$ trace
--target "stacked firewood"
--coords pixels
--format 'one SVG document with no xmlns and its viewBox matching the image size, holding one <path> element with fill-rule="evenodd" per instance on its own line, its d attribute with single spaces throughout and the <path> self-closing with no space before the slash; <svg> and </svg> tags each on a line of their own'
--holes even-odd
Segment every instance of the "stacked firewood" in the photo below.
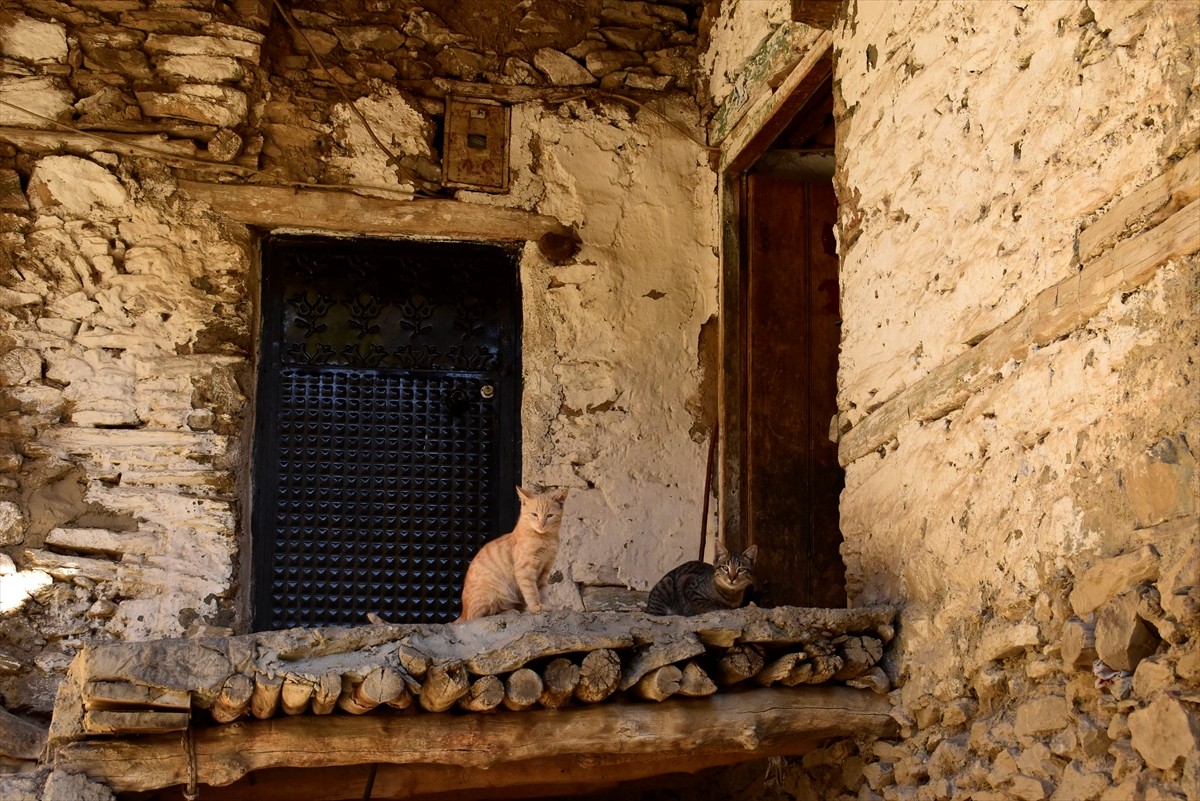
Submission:
<svg viewBox="0 0 1200 801">
<path fill-rule="evenodd" d="M 298 629 L 218 639 L 94 644 L 84 649 L 73 663 L 65 693 L 77 692 L 77 719 L 56 712 L 59 740 L 98 735 L 176 731 L 206 720 L 218 724 L 283 715 L 347 713 L 357 715 L 383 707 L 410 713 L 459 711 L 471 713 L 594 704 L 618 697 L 659 701 L 675 696 L 701 697 L 739 686 L 792 686 L 840 682 L 885 693 L 890 686 L 878 663 L 893 632 L 894 606 L 853 609 L 747 608 L 690 617 L 652 617 L 640 613 L 560 611 L 492 617 L 461 624 L 363 626 L 354 628 Z"/>
</svg>

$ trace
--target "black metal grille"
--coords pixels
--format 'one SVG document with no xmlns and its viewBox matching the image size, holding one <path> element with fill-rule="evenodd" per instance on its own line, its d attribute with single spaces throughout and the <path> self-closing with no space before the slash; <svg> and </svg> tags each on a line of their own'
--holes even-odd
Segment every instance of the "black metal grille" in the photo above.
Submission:
<svg viewBox="0 0 1200 801">
<path fill-rule="evenodd" d="M 509 251 L 479 246 L 279 239 L 269 241 L 264 262 L 264 341 L 256 459 L 260 487 L 256 531 L 257 629 L 363 623 L 369 610 L 401 622 L 440 622 L 457 615 L 462 577 L 473 553 L 510 518 L 517 453 L 515 430 L 515 259 Z"/>
</svg>

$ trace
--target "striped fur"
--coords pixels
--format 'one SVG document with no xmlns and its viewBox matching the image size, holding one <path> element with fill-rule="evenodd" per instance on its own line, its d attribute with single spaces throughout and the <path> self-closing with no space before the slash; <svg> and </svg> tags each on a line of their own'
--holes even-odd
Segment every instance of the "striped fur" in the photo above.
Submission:
<svg viewBox="0 0 1200 801">
<path fill-rule="evenodd" d="M 567 490 L 534 494 L 517 486 L 521 506 L 518 521 L 513 531 L 486 543 L 473 559 L 467 570 L 462 593 L 463 611 L 457 622 L 513 611 L 541 612 L 544 603 L 543 594 L 559 548 L 559 532 Z"/>
<path fill-rule="evenodd" d="M 746 590 L 753 582 L 753 568 L 758 546 L 752 545 L 742 554 L 732 554 L 717 540 L 715 564 L 711 565 L 701 561 L 689 561 L 671 570 L 653 587 L 648 596 L 646 611 L 652 615 L 695 615 L 714 610 L 737 608 L 743 604 Z"/>
</svg>

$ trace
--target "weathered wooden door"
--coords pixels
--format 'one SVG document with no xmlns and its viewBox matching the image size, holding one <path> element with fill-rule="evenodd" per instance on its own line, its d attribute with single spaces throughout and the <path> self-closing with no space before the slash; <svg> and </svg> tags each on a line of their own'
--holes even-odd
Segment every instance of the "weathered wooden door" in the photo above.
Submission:
<svg viewBox="0 0 1200 801">
<path fill-rule="evenodd" d="M 486 540 L 510 528 L 515 517 L 515 478 L 519 473 L 519 304 L 517 254 L 512 248 L 473 244 L 278 236 L 267 239 L 263 251 L 262 322 L 254 459 L 255 625 L 258 629 L 364 623 L 367 611 L 401 622 L 442 622 L 458 615 L 462 578 L 471 557 Z"/>
<path fill-rule="evenodd" d="M 752 172 L 746 175 L 744 354 L 743 376 L 745 418 L 743 514 L 749 542 L 758 543 L 757 589 L 764 603 L 838 607 L 845 605 L 845 576 L 840 551 L 838 500 L 845 479 L 828 429 L 836 408 L 836 387 L 840 324 L 838 266 L 833 230 L 837 206 L 831 182 Z"/>
</svg>

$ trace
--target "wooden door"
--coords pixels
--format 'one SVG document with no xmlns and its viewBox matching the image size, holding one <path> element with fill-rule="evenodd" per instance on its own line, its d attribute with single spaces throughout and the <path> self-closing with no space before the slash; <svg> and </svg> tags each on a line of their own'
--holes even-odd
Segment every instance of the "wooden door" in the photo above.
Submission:
<svg viewBox="0 0 1200 801">
<path fill-rule="evenodd" d="M 837 369 L 840 329 L 838 266 L 833 231 L 837 206 L 831 182 L 752 172 L 746 175 L 745 230 L 743 400 L 745 414 L 743 519 L 746 529 L 744 540 L 758 544 L 757 589 L 761 604 L 842 607 L 846 600 L 837 505 L 845 476 L 837 460 L 837 447 L 828 437 L 831 418 L 836 413 Z"/>
</svg>

